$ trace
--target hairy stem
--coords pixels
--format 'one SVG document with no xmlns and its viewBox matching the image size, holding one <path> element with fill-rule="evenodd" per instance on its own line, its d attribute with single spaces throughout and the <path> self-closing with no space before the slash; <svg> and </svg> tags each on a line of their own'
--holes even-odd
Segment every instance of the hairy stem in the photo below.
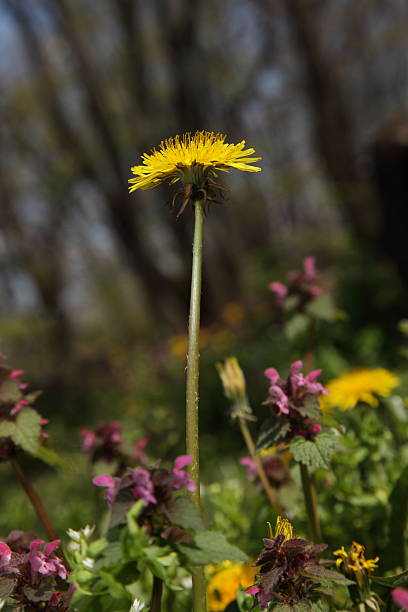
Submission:
<svg viewBox="0 0 408 612">
<path fill-rule="evenodd" d="M 52 540 L 58 539 L 57 533 L 52 524 L 42 503 L 40 498 L 33 488 L 30 482 L 17 460 L 13 459 L 11 462 L 13 468 L 24 490 L 40 520 L 48 537 Z"/>
<path fill-rule="evenodd" d="M 154 575 L 153 580 L 151 597 L 150 604 L 149 608 L 150 612 L 161 612 L 161 606 L 163 587 L 163 580 L 158 577 Z"/>
<path fill-rule="evenodd" d="M 194 202 L 195 220 L 192 267 L 188 343 L 187 366 L 186 401 L 186 452 L 193 457 L 189 472 L 197 488 L 191 497 L 200 509 L 200 482 L 199 459 L 199 393 L 198 389 L 199 379 L 199 348 L 200 326 L 201 287 L 202 271 L 203 206 L 201 201 Z M 193 577 L 193 612 L 206 612 L 206 587 L 203 568 L 196 568 Z"/>
<path fill-rule="evenodd" d="M 285 516 L 285 513 L 276 496 L 272 489 L 264 470 L 262 462 L 259 456 L 255 452 L 255 445 L 245 419 L 239 419 L 239 423 L 242 435 L 244 439 L 251 458 L 255 461 L 257 472 L 260 479 L 266 495 L 274 511 L 281 516 Z"/>
<path fill-rule="evenodd" d="M 321 542 L 321 536 L 320 523 L 318 513 L 316 488 L 313 477 L 309 473 L 307 466 L 302 463 L 299 463 L 301 473 L 301 477 L 304 496 L 307 514 L 309 533 L 314 544 Z"/>
</svg>

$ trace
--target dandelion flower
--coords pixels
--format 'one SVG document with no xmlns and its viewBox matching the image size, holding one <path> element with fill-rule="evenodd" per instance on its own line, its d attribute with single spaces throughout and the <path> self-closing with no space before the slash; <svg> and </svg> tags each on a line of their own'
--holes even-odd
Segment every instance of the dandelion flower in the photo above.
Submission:
<svg viewBox="0 0 408 612">
<path fill-rule="evenodd" d="M 224 610 L 231 602 L 235 600 L 239 586 L 246 588 L 253 584 L 254 579 L 257 569 L 247 564 L 231 564 L 230 566 L 217 572 L 213 575 L 207 588 L 209 609 L 212 612 L 219 612 Z"/>
<path fill-rule="evenodd" d="M 168 180 L 173 184 L 179 181 L 183 182 L 185 189 L 179 192 L 183 195 L 182 211 L 190 200 L 217 201 L 217 194 L 224 188 L 213 180 L 217 175 L 217 171 L 227 171 L 231 168 L 251 172 L 259 172 L 261 168 L 251 165 L 262 158 L 252 156 L 255 152 L 253 148 L 245 148 L 245 140 L 235 144 L 229 144 L 225 142 L 226 136 L 218 133 L 204 131 L 190 132 L 167 139 L 161 142 L 158 149 L 153 149 L 152 153 L 144 153 L 141 158 L 143 163 L 131 168 L 132 172 L 135 176 L 129 180 L 130 186 L 128 191 L 132 192 L 138 189 L 148 189 L 153 188 Z"/>
<path fill-rule="evenodd" d="M 378 396 L 383 397 L 389 396 L 392 390 L 399 385 L 400 381 L 398 377 L 389 371 L 383 368 L 378 368 L 374 369 L 362 369 L 349 372 L 329 382 L 326 387 L 330 394 L 320 399 L 321 408 L 325 412 L 329 412 L 331 408 L 336 407 L 342 410 L 347 410 L 355 407 L 359 402 L 363 402 L 375 407 L 379 404 Z"/>
<path fill-rule="evenodd" d="M 361 586 L 365 578 L 370 573 L 377 568 L 377 564 L 379 560 L 378 556 L 373 559 L 365 559 L 365 549 L 363 545 L 353 541 L 349 551 L 345 550 L 344 546 L 332 553 L 339 558 L 336 561 L 336 566 L 342 570 L 346 576 L 356 581 Z"/>
</svg>

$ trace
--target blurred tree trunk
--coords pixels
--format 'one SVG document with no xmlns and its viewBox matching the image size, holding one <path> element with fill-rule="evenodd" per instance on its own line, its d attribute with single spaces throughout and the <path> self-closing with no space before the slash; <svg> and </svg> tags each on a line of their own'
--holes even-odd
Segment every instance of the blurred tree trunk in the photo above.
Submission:
<svg viewBox="0 0 408 612">
<path fill-rule="evenodd" d="M 119 152 L 112 129 L 104 112 L 102 93 L 99 89 L 88 63 L 86 55 L 75 29 L 70 10 L 64 0 L 58 3 L 61 18 L 59 22 L 62 32 L 77 63 L 88 106 L 90 118 L 95 124 L 109 162 L 109 170 L 111 177 L 104 179 L 95 164 L 88 143 L 82 142 L 70 123 L 60 102 L 58 89 L 52 68 L 38 35 L 33 26 L 29 14 L 18 0 L 6 0 L 7 6 L 18 27 L 30 61 L 34 71 L 40 75 L 41 82 L 37 88 L 41 106 L 48 110 L 59 138 L 61 149 L 69 150 L 72 157 L 80 163 L 84 172 L 97 182 L 103 188 L 114 231 L 145 291 L 149 307 L 160 328 L 160 322 L 172 322 L 172 312 L 178 313 L 178 309 L 169 308 L 167 304 L 181 301 L 176 287 L 159 269 L 148 252 L 143 240 L 144 233 L 135 198 L 130 198 L 126 188 L 127 178 L 123 170 Z"/>
</svg>

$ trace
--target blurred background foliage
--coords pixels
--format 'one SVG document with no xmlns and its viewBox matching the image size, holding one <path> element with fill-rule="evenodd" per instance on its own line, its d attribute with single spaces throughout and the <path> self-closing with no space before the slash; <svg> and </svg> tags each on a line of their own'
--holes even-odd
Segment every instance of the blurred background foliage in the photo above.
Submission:
<svg viewBox="0 0 408 612">
<path fill-rule="evenodd" d="M 63 476 L 30 460 L 26 462 L 60 529 L 89 522 L 99 497 L 89 485 L 90 473 L 79 450 L 78 428 L 113 419 L 123 422 L 128 440 L 147 436 L 155 457 L 172 458 L 184 448 L 184 374 L 192 226 L 191 210 L 176 221 L 168 187 L 127 195 L 127 180 L 140 155 L 167 137 L 190 130 L 203 129 L 224 132 L 233 143 L 244 139 L 263 157 L 261 175 L 232 174 L 222 177 L 229 190 L 226 205 L 212 207 L 206 219 L 205 240 L 201 398 L 204 482 L 217 489 L 217 476 L 233 483 L 243 474 L 236 462 L 242 451 L 240 440 L 231 430 L 214 363 L 230 354 L 237 354 L 248 376 L 251 400 L 257 408 L 267 395 L 262 369 L 276 365 L 284 371 L 292 359 L 303 356 L 305 347 L 282 339 L 282 329 L 266 285 L 275 278 L 284 281 L 306 255 L 314 255 L 346 318 L 318 330 L 317 366 L 323 367 L 325 380 L 353 366 L 404 367 L 404 342 L 396 323 L 407 314 L 408 256 L 406 245 L 408 173 L 408 6 L 404 0 L 173 0 L 0 0 L 0 135 L 0 215 L 1 347 L 13 366 L 24 369 L 33 387 L 46 390 L 37 405 L 50 422 L 50 444 L 64 453 L 69 468 Z M 0 475 L 9 488 L 1 531 L 17 526 L 30 529 L 35 522 L 14 490 L 5 464 Z M 215 514 L 215 520 L 240 534 L 252 518 Z M 362 515 L 346 510 L 337 499 L 340 526 L 352 519 L 357 534 Z M 247 496 L 226 483 L 221 496 L 225 513 L 234 494 L 248 505 Z M 338 537 L 340 528 L 332 527 L 331 536 Z"/>
</svg>

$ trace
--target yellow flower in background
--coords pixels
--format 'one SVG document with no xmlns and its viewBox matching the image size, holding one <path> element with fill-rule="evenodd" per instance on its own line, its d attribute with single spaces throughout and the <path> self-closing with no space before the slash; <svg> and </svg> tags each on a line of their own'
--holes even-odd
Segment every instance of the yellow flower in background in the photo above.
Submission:
<svg viewBox="0 0 408 612">
<path fill-rule="evenodd" d="M 222 382 L 225 395 L 228 399 L 235 400 L 239 400 L 245 398 L 246 394 L 246 383 L 244 375 L 236 357 L 227 357 L 224 364 L 218 363 L 216 365 L 217 370 Z"/>
<path fill-rule="evenodd" d="M 222 319 L 229 325 L 234 326 L 232 327 L 239 325 L 243 320 L 245 316 L 245 311 L 243 307 L 239 303 L 235 302 L 228 302 L 224 307 L 221 314 Z"/>
<path fill-rule="evenodd" d="M 142 155 L 142 164 L 132 167 L 132 172 L 136 177 L 129 179 L 130 186 L 128 191 L 132 192 L 137 189 L 149 189 L 155 187 L 169 178 L 172 184 L 182 179 L 186 184 L 190 182 L 198 186 L 208 175 L 216 176 L 216 170 L 227 171 L 231 168 L 252 172 L 259 172 L 261 168 L 250 165 L 262 158 L 252 156 L 255 152 L 253 148 L 245 148 L 245 140 L 237 144 L 227 144 L 225 140 L 226 136 L 218 133 L 203 131 L 188 133 L 161 141 L 158 149 Z"/>
<path fill-rule="evenodd" d="M 353 541 L 349 551 L 347 552 L 343 546 L 338 550 L 333 552 L 333 555 L 339 557 L 336 561 L 336 566 L 343 571 L 346 576 L 355 580 L 361 586 L 363 583 L 365 577 L 376 568 L 379 560 L 378 556 L 373 559 L 365 559 L 365 549 L 363 545 Z"/>
<path fill-rule="evenodd" d="M 257 569 L 248 564 L 229 564 L 229 566 L 213 574 L 207 588 L 208 602 L 210 612 L 222 612 L 231 602 L 235 600 L 238 589 L 241 584 L 243 588 L 248 588 L 254 583 L 254 579 Z"/>
<path fill-rule="evenodd" d="M 375 407 L 380 403 L 377 396 L 384 397 L 390 395 L 391 391 L 400 384 L 400 379 L 395 375 L 389 371 L 383 368 L 376 368 L 374 369 L 361 369 L 352 371 L 341 376 L 329 382 L 326 386 L 329 393 L 320 399 L 320 405 L 323 412 L 329 412 L 332 408 L 336 407 L 342 410 L 348 410 L 355 407 L 359 402 L 363 402 Z"/>
</svg>

